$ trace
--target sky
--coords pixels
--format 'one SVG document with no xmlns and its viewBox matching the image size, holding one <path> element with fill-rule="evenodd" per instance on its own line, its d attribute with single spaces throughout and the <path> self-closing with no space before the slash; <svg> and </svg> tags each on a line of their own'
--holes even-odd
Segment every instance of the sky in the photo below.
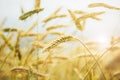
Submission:
<svg viewBox="0 0 120 80">
<path fill-rule="evenodd" d="M 79 34 L 86 37 L 91 40 L 105 41 L 107 42 L 113 34 L 115 36 L 120 36 L 120 11 L 105 9 L 107 8 L 88 8 L 87 5 L 91 3 L 98 3 L 100 2 L 112 5 L 118 7 L 120 7 L 120 3 L 119 0 L 41 0 L 41 7 L 46 9 L 40 15 L 40 20 L 41 20 L 48 16 L 56 9 L 60 7 L 62 7 L 62 13 L 66 13 L 67 9 L 76 10 L 82 10 L 88 12 L 100 11 L 104 11 L 107 12 L 103 15 L 102 15 L 98 17 L 102 18 L 102 21 L 89 20 L 88 19 L 86 23 L 85 30 L 83 32 L 77 31 L 76 34 Z M 34 8 L 34 0 L 0 0 L 0 23 L 5 17 L 7 18 L 7 22 L 6 22 L 5 26 L 15 27 L 15 26 L 22 29 L 27 29 L 31 24 L 31 22 L 35 20 L 34 18 L 25 22 L 23 21 L 21 21 L 17 18 L 21 15 L 20 10 L 21 6 L 26 12 L 29 11 Z M 60 22 L 62 23 L 63 22 L 67 23 L 71 26 L 73 26 L 70 22 L 70 20 L 64 19 L 66 21 L 61 21 L 50 23 L 48 24 L 52 24 Z M 68 31 L 64 31 L 69 33 L 74 32 L 75 27 L 73 27 Z"/>
</svg>

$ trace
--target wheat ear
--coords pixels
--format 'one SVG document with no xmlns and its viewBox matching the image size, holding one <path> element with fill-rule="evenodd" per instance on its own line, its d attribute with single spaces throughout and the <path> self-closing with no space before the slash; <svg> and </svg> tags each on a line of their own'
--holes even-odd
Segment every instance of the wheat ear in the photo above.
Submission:
<svg viewBox="0 0 120 80">
<path fill-rule="evenodd" d="M 100 7 L 102 7 L 115 10 L 120 10 L 120 8 L 112 6 L 113 5 L 109 5 L 104 3 L 92 3 L 88 5 L 89 8 Z"/>
<path fill-rule="evenodd" d="M 63 36 L 53 41 L 49 44 L 47 44 L 49 45 L 43 48 L 43 52 L 49 51 L 49 50 L 54 48 L 61 43 L 62 43 L 73 40 L 73 37 L 68 35 L 69 36 Z"/>
</svg>

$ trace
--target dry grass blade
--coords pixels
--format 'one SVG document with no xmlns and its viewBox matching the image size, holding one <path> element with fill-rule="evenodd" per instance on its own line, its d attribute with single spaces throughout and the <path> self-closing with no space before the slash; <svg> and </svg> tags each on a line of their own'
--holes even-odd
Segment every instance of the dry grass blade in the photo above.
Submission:
<svg viewBox="0 0 120 80">
<path fill-rule="evenodd" d="M 68 11 L 73 21 L 76 26 L 76 28 L 80 30 L 81 32 L 83 30 L 83 26 L 81 25 L 79 21 L 71 10 L 68 9 Z"/>
<path fill-rule="evenodd" d="M 45 45 L 38 42 L 39 41 L 35 41 L 31 44 L 34 46 L 41 48 L 43 48 Z"/>
<path fill-rule="evenodd" d="M 108 49 L 103 52 L 102 55 L 100 55 L 99 59 L 98 57 L 95 63 L 93 64 L 85 75 L 83 80 L 85 80 L 89 73 L 92 69 L 98 62 L 106 53 L 110 51 L 110 48 L 113 48 L 117 43 L 120 43 L 118 42 L 116 43 L 111 45 L 109 49 L 108 47 Z M 102 73 L 102 74 L 105 80 L 106 80 L 106 78 L 103 72 Z M 89 63 L 88 61 L 87 63 Z"/>
<path fill-rule="evenodd" d="M 84 29 L 84 27 L 79 20 L 78 18 L 75 22 L 75 24 L 78 30 L 83 31 Z M 84 25 L 85 25 L 85 24 L 84 23 Z"/>
<path fill-rule="evenodd" d="M 38 35 L 36 39 L 37 41 L 41 41 L 45 39 L 47 37 L 48 33 L 45 33 Z"/>
<path fill-rule="evenodd" d="M 100 15 L 106 12 L 102 11 L 100 12 L 96 12 L 85 14 L 82 16 L 76 19 L 74 22 L 77 28 L 81 31 L 83 31 L 85 26 L 86 20 L 86 19 L 91 18 L 96 20 L 100 20 L 102 19 L 95 17 L 98 15 Z"/>
<path fill-rule="evenodd" d="M 9 71 L 13 72 L 20 71 L 27 72 L 28 74 L 29 70 L 29 69 L 22 67 L 17 67 L 13 68 Z"/>
<path fill-rule="evenodd" d="M 58 28 L 62 28 L 67 26 L 65 25 L 52 25 L 54 26 L 47 27 L 46 31 L 47 30 L 48 31 Z"/>
<path fill-rule="evenodd" d="M 48 33 L 50 34 L 62 36 L 66 34 L 59 32 L 55 32 L 51 31 L 53 32 L 49 31 Z"/>
<path fill-rule="evenodd" d="M 75 22 L 76 18 L 75 14 L 69 9 L 68 10 L 68 11 L 73 21 L 74 22 Z"/>
<path fill-rule="evenodd" d="M 5 61 L 8 59 L 6 58 L 7 59 L 2 60 L 4 59 L 0 59 L 0 63 L 4 63 L 9 65 L 12 66 L 13 65 L 11 61 Z M 3 66 L 4 66 L 4 65 L 3 64 Z"/>
<path fill-rule="evenodd" d="M 36 76 L 45 78 L 47 76 L 44 74 L 36 72 L 34 72 L 32 73 Z"/>
<path fill-rule="evenodd" d="M 5 41 L 1 46 L 0 44 L 0 51 L 4 50 L 4 49 L 6 45 Z M 8 37 L 8 41 L 11 41 L 12 37 L 13 39 L 13 34 Z"/>
<path fill-rule="evenodd" d="M 18 34 L 15 46 L 15 56 L 18 56 L 18 59 L 21 60 L 22 56 L 21 52 L 20 51 L 20 33 L 18 31 Z"/>
<path fill-rule="evenodd" d="M 90 67 L 88 71 L 85 75 L 83 80 L 85 80 L 89 73 L 92 69 L 103 56 L 108 52 L 109 52 L 109 49 L 107 49 L 107 50 L 103 52 L 101 56 L 98 58 L 97 57 L 97 62 L 96 62 Z M 104 74 L 103 75 L 105 80 L 106 80 L 106 78 Z M 112 45 L 111 48 L 115 46 L 113 45 Z"/>
<path fill-rule="evenodd" d="M 28 37 L 26 36 L 31 37 L 35 37 L 39 34 L 31 33 L 27 33 L 25 34 L 20 34 L 20 37 Z"/>
<path fill-rule="evenodd" d="M 81 19 L 83 16 L 83 20 L 85 20 L 85 18 L 90 18 L 98 20 L 102 20 L 101 19 L 96 17 L 98 15 L 100 15 L 106 12 L 103 11 L 99 12 L 95 12 L 89 13 L 84 11 L 80 11 L 76 10 L 75 12 L 74 10 L 74 13 L 83 15 L 81 17 L 80 15 Z"/>
<path fill-rule="evenodd" d="M 71 36 L 63 36 L 53 41 L 47 46 L 43 48 L 43 52 L 49 51 L 49 50 L 54 48 L 61 43 L 62 43 L 73 40 L 73 37 Z"/>
<path fill-rule="evenodd" d="M 80 73 L 78 69 L 76 68 L 74 68 L 74 70 L 78 76 L 80 80 L 84 79 L 83 78 Z"/>
<path fill-rule="evenodd" d="M 68 57 L 60 56 L 54 56 L 51 58 L 55 59 L 66 60 L 68 60 Z"/>
<path fill-rule="evenodd" d="M 56 9 L 48 18 L 53 16 L 57 15 L 57 14 L 61 9 L 63 7 L 60 7 Z M 46 17 L 46 19 L 47 19 L 47 18 Z"/>
<path fill-rule="evenodd" d="M 45 61 L 43 60 L 40 60 L 32 62 L 32 66 L 37 66 L 45 63 Z M 51 60 L 47 60 L 46 64 L 47 63 L 48 64 L 52 64 L 53 62 Z"/>
<path fill-rule="evenodd" d="M 120 8 L 114 7 L 114 6 L 103 3 L 92 3 L 88 5 L 89 8 L 100 7 L 108 8 L 109 9 L 120 10 Z"/>
<path fill-rule="evenodd" d="M 14 72 L 19 72 L 17 71 L 21 72 L 25 72 L 29 74 L 30 74 L 30 70 L 26 68 L 22 67 L 15 67 L 17 68 L 13 68 L 9 71 Z M 35 72 L 34 71 L 32 72 L 34 76 L 45 77 L 46 77 L 46 75 L 41 73 Z"/>
<path fill-rule="evenodd" d="M 12 50 L 11 52 L 6 55 L 8 56 L 5 56 L 4 60 L 0 67 L 0 71 L 2 69 L 8 58 L 12 53 Z"/>
<path fill-rule="evenodd" d="M 54 11 L 51 16 L 55 15 L 60 11 L 62 7 L 60 7 Z"/>
<path fill-rule="evenodd" d="M 79 39 L 75 38 L 75 39 L 79 41 L 90 54 L 93 58 L 95 61 L 95 63 L 93 65 L 86 74 L 83 80 L 85 80 L 85 79 L 91 70 L 94 66 L 96 64 L 97 64 L 103 75 L 105 80 L 106 80 L 105 76 L 98 62 L 99 60 L 103 55 L 101 55 L 97 60 L 93 54 L 85 44 Z M 108 51 L 106 50 L 104 53 L 106 53 Z"/>
<path fill-rule="evenodd" d="M 38 12 L 45 10 L 42 8 L 40 9 L 36 9 L 25 13 L 19 17 L 20 20 L 24 20 L 36 13 L 40 13 Z"/>
<path fill-rule="evenodd" d="M 32 47 L 27 53 L 26 57 L 24 61 L 24 64 L 22 65 L 28 65 L 29 60 L 31 57 L 33 53 L 36 49 L 35 47 Z"/>
<path fill-rule="evenodd" d="M 91 18 L 96 20 L 100 20 L 102 19 L 95 17 L 98 15 L 100 15 L 106 12 L 103 11 L 99 12 L 88 13 L 83 11 L 75 11 L 75 13 L 80 14 L 81 14 L 83 15 L 77 18 L 76 19 L 74 15 L 70 10 L 69 13 L 71 14 L 71 18 L 72 17 L 77 28 L 81 31 L 83 31 L 86 23 L 86 19 Z"/>
<path fill-rule="evenodd" d="M 89 18 L 95 19 L 98 20 L 102 20 L 96 17 L 96 16 L 106 13 L 103 11 L 100 12 L 95 12 L 86 14 L 78 18 L 78 20 L 83 20 Z"/>
<path fill-rule="evenodd" d="M 10 44 L 10 41 L 6 38 L 4 34 L 0 34 L 0 38 L 1 36 L 2 38 L 6 44 L 7 44 L 11 51 L 12 50 L 15 48 L 11 45 L 13 44 Z"/>
<path fill-rule="evenodd" d="M 54 11 L 50 16 L 43 20 L 44 23 L 46 23 L 55 18 L 60 17 L 66 17 L 66 15 L 61 15 L 57 16 L 57 14 L 61 9 L 61 7 L 60 7 Z"/>
<path fill-rule="evenodd" d="M 63 18 L 67 16 L 66 14 L 62 14 L 60 15 L 56 15 L 55 18 Z"/>
<path fill-rule="evenodd" d="M 79 14 L 86 14 L 87 12 L 80 10 L 79 11 L 77 10 L 75 11 L 74 12 L 74 13 Z"/>
<path fill-rule="evenodd" d="M 41 0 L 35 0 L 35 9 L 39 9 L 40 7 Z"/>
<path fill-rule="evenodd" d="M 86 55 L 82 55 L 80 54 L 75 56 L 71 59 L 78 58 L 87 58 L 94 57 L 92 56 L 98 57 L 98 55 L 90 55 L 92 54 Z"/>
<path fill-rule="evenodd" d="M 68 15 L 62 14 L 60 15 L 56 15 L 49 17 L 42 21 L 45 23 L 46 23 L 54 19 L 59 18 L 63 18 L 67 16 Z"/>
<path fill-rule="evenodd" d="M 2 52 L 2 49 L 3 51 L 6 45 L 5 43 L 4 43 L 0 45 L 0 52 Z"/>
<path fill-rule="evenodd" d="M 82 20 L 81 23 L 83 27 L 85 27 L 86 21 L 87 20 Z"/>
<path fill-rule="evenodd" d="M 1 31 L 6 32 L 17 32 L 19 30 L 16 28 L 4 28 L 2 29 L 1 30 Z"/>
</svg>

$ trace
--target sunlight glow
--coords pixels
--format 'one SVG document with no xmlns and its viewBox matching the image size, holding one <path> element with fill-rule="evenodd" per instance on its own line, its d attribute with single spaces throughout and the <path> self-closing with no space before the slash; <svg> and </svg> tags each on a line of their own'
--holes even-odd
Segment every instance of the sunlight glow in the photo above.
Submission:
<svg viewBox="0 0 120 80">
<path fill-rule="evenodd" d="M 110 43 L 110 38 L 106 35 L 100 35 L 102 36 L 98 36 L 96 39 L 97 42 L 99 42 L 100 46 L 99 45 L 100 50 L 104 49 L 108 47 Z"/>
</svg>

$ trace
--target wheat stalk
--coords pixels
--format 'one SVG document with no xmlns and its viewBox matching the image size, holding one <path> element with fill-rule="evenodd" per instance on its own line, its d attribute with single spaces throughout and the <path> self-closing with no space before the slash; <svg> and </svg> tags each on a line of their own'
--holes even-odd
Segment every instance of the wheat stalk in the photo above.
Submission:
<svg viewBox="0 0 120 80">
<path fill-rule="evenodd" d="M 56 15 L 49 17 L 42 21 L 45 23 L 46 23 L 54 19 L 59 18 L 63 18 L 67 16 L 68 15 L 62 14 L 60 15 Z"/>
<path fill-rule="evenodd" d="M 70 59 L 68 57 L 60 56 L 54 56 L 51 58 L 55 59 L 66 60 Z"/>
<path fill-rule="evenodd" d="M 47 32 L 50 34 L 62 36 L 66 34 L 59 32 L 57 32 L 53 31 L 55 32 L 52 31 Z"/>
<path fill-rule="evenodd" d="M 81 31 L 82 31 L 84 27 L 82 25 L 76 17 L 74 13 L 69 9 L 68 10 L 68 11 L 72 19 L 72 20 L 76 26 L 76 28 L 80 30 Z"/>
<path fill-rule="evenodd" d="M 22 67 L 17 67 L 13 68 L 9 71 L 14 72 L 18 71 L 27 72 L 28 74 L 29 70 L 29 69 Z"/>
<path fill-rule="evenodd" d="M 6 42 L 4 42 L 4 43 L 0 45 L 0 49 L 1 51 L 5 48 L 6 44 Z M 12 34 L 8 37 L 7 41 L 12 41 L 10 40 L 13 38 L 13 34 Z M 8 42 L 8 43 L 9 43 L 10 42 Z"/>
<path fill-rule="evenodd" d="M 75 10 L 74 13 L 79 14 L 86 14 L 87 12 L 80 10 Z"/>
<path fill-rule="evenodd" d="M 49 51 L 49 50 L 54 48 L 61 43 L 62 43 L 73 40 L 73 37 L 71 36 L 63 36 L 53 41 L 47 46 L 43 48 L 43 52 Z"/>
<path fill-rule="evenodd" d="M 4 29 L 0 29 L 1 31 L 6 32 L 17 32 L 19 30 L 16 28 L 2 28 Z"/>
<path fill-rule="evenodd" d="M 17 71 L 21 72 L 25 72 L 29 74 L 30 74 L 30 70 L 24 67 L 17 67 L 13 68 L 9 71 L 14 72 L 19 72 Z M 46 75 L 41 73 L 35 72 L 33 70 L 33 75 L 40 77 L 46 77 Z"/>
<path fill-rule="evenodd" d="M 34 4 L 35 9 L 39 9 L 40 7 L 41 0 L 35 0 L 35 6 Z"/>
<path fill-rule="evenodd" d="M 40 13 L 38 12 L 45 10 L 42 8 L 38 9 L 35 9 L 31 11 L 27 12 L 23 14 L 19 17 L 20 20 L 24 20 L 36 13 Z"/>
<path fill-rule="evenodd" d="M 39 34 L 33 33 L 28 33 L 24 34 L 24 33 L 19 36 L 21 37 L 35 37 Z"/>
<path fill-rule="evenodd" d="M 34 44 L 32 45 L 40 48 L 43 48 L 44 46 L 45 45 L 38 42 L 39 41 L 35 41 L 31 44 Z"/>
<path fill-rule="evenodd" d="M 42 22 L 46 23 L 50 21 L 51 20 L 58 18 L 63 18 L 67 16 L 65 14 L 57 15 L 57 14 L 61 9 L 63 7 L 60 7 L 58 8 L 48 17 L 42 21 Z"/>
<path fill-rule="evenodd" d="M 62 28 L 67 26 L 65 25 L 52 25 L 54 26 L 47 27 L 46 31 L 47 30 L 48 31 L 58 28 Z"/>
<path fill-rule="evenodd" d="M 96 16 L 106 13 L 103 11 L 100 12 L 95 12 L 86 14 L 78 18 L 78 21 L 83 20 L 89 18 L 95 19 L 98 20 L 102 20 L 96 17 Z"/>
<path fill-rule="evenodd" d="M 103 3 L 92 3 L 88 5 L 89 8 L 100 7 L 102 7 L 115 10 L 120 10 L 120 8 L 114 7 L 114 6 Z"/>
<path fill-rule="evenodd" d="M 4 41 L 6 45 L 7 44 L 11 51 L 15 49 L 14 48 L 10 42 L 6 37 L 4 34 L 0 34 L 0 38 L 1 36 Z"/>
<path fill-rule="evenodd" d="M 16 40 L 15 49 L 15 56 L 18 56 L 18 59 L 21 60 L 22 56 L 20 49 L 20 33 L 18 31 L 18 35 Z"/>
</svg>

